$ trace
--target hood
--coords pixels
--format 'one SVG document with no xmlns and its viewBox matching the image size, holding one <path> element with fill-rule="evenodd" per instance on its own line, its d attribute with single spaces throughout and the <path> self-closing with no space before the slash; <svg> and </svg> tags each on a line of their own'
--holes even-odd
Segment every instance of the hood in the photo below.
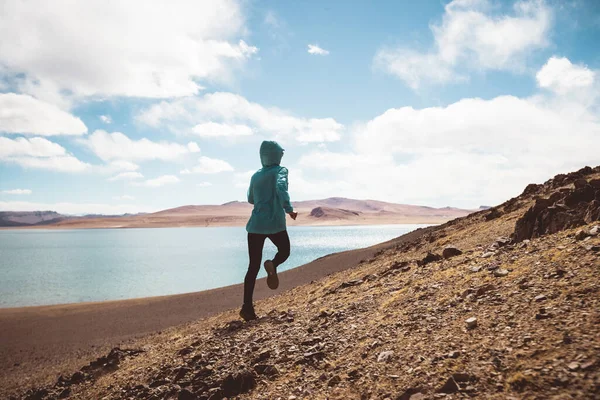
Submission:
<svg viewBox="0 0 600 400">
<path fill-rule="evenodd" d="M 273 141 L 263 141 L 260 147 L 260 155 L 261 163 L 263 167 L 267 167 L 275 165 L 279 165 L 284 154 L 284 150 L 277 142 Z"/>
</svg>

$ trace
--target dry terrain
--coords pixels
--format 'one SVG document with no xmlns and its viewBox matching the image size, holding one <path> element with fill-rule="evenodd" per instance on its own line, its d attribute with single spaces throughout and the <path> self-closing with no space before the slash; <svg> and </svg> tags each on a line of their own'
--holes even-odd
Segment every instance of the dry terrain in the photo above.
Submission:
<svg viewBox="0 0 600 400">
<path fill-rule="evenodd" d="M 566 175 L 559 175 L 541 185 L 529 185 L 521 195 L 497 206 L 412 234 L 409 240 L 391 241 L 357 265 L 258 302 L 259 321 L 242 323 L 234 310 L 162 331 L 117 348 L 97 359 L 82 361 L 80 369 L 56 378 L 53 383 L 27 390 L 31 383 L 16 389 L 17 398 L 142 399 L 393 399 L 397 400 L 482 398 L 487 399 L 600 399 L 600 392 L 600 167 L 588 168 Z"/>
</svg>

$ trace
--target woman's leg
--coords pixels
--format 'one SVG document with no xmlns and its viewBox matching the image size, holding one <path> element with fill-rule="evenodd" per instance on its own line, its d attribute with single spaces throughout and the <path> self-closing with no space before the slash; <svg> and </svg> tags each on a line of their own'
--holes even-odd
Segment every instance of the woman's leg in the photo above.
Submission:
<svg viewBox="0 0 600 400">
<path fill-rule="evenodd" d="M 272 261 L 275 267 L 276 267 L 285 262 L 288 258 L 290 254 L 290 242 L 289 237 L 287 231 L 283 231 L 268 236 L 272 243 L 276 246 L 278 251 Z"/>
<path fill-rule="evenodd" d="M 249 265 L 247 273 L 244 282 L 244 305 L 251 306 L 253 303 L 253 293 L 258 272 L 260 271 L 263 247 L 267 235 L 248 233 L 248 243 Z"/>
</svg>

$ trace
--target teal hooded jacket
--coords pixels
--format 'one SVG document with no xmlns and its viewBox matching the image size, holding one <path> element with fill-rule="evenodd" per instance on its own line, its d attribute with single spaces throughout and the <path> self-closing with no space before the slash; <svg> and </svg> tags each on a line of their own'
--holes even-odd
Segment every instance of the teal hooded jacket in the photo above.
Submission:
<svg viewBox="0 0 600 400">
<path fill-rule="evenodd" d="M 280 165 L 284 150 L 276 141 L 263 141 L 260 148 L 260 156 L 262 168 L 252 175 L 247 196 L 249 203 L 254 205 L 252 214 L 246 226 L 247 233 L 272 234 L 286 230 L 286 214 L 293 211 L 288 192 L 288 170 Z"/>
</svg>

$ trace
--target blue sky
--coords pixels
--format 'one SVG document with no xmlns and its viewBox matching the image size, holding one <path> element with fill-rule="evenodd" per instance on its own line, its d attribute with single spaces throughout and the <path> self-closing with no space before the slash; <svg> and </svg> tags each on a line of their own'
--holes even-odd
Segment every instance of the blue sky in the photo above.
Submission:
<svg viewBox="0 0 600 400">
<path fill-rule="evenodd" d="M 39 2 L 6 1 L 0 13 L 0 37 L 14 40 L 0 40 L 0 210 L 51 209 L 66 213 L 119 213 L 157 210 L 187 204 L 215 204 L 244 199 L 250 174 L 259 168 L 258 148 L 262 139 L 279 140 L 287 150 L 283 162 L 290 170 L 290 194 L 298 200 L 340 196 L 436 206 L 474 207 L 496 204 L 519 193 L 528 182 L 542 182 L 554 174 L 600 163 L 600 51 L 600 3 L 593 1 L 500 1 L 486 0 L 357 2 L 337 1 L 267 2 L 233 0 L 214 2 L 169 1 L 109 3 L 94 1 L 73 5 L 63 1 Z"/>
</svg>

